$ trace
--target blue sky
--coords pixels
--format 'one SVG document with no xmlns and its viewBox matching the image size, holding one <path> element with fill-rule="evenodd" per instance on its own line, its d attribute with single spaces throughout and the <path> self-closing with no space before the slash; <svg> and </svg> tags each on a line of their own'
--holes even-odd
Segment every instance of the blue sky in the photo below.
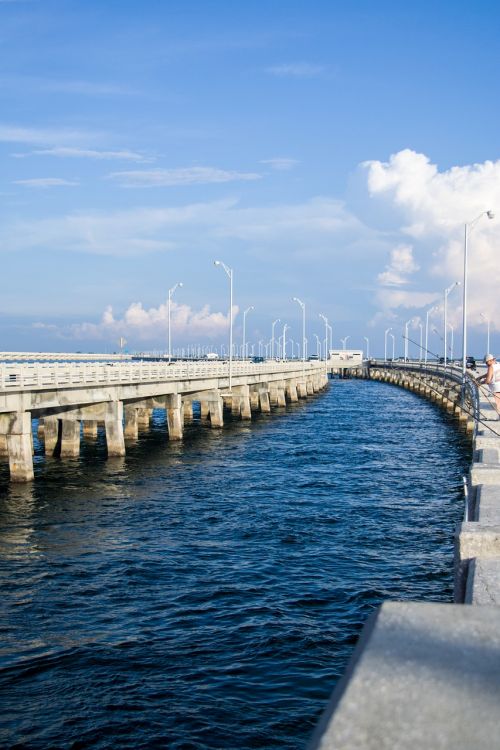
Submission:
<svg viewBox="0 0 500 750">
<path fill-rule="evenodd" d="M 290 299 L 296 295 L 306 302 L 309 338 L 322 333 L 320 312 L 332 321 L 336 346 L 348 334 L 350 346 L 361 347 L 368 335 L 373 353 L 382 353 L 385 328 L 392 327 L 401 349 L 401 329 L 407 319 L 416 339 L 427 310 L 442 299 L 443 289 L 460 277 L 463 223 L 500 203 L 498 56 L 500 10 L 495 3 L 305 2 L 214 2 L 0 0 L 0 247 L 3 283 L 0 298 L 0 350 L 113 350 L 122 334 L 131 349 L 165 349 L 167 290 L 179 280 L 173 313 L 174 345 L 223 343 L 227 337 L 227 279 L 212 263 L 218 256 L 235 270 L 236 336 L 241 336 L 241 309 L 255 306 L 247 321 L 249 340 L 268 339 L 273 318 L 289 323 L 292 338 L 300 339 L 300 309 Z M 471 349 L 479 353 L 485 348 L 484 316 L 491 318 L 493 348 L 500 311 L 496 250 L 500 237 L 499 222 L 479 221 L 471 238 Z M 449 296 L 449 314 L 459 351 L 460 291 Z M 431 315 L 432 326 L 442 330 L 442 310 Z M 442 346 L 438 335 L 431 334 L 431 350 Z"/>
</svg>

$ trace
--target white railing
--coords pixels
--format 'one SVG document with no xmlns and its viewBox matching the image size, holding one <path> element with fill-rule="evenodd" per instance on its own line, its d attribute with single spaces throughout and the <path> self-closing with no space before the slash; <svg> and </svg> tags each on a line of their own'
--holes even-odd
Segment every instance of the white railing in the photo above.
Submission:
<svg viewBox="0 0 500 750">
<path fill-rule="evenodd" d="M 163 382 L 189 379 L 224 378 L 229 376 L 229 363 L 180 362 L 171 364 L 161 362 L 133 361 L 102 363 L 92 362 L 73 362 L 69 363 L 55 362 L 46 363 L 42 362 L 19 364 L 0 364 L 0 391 L 38 390 L 52 387 L 61 388 L 101 385 L 124 385 L 141 382 Z M 319 361 L 307 362 L 297 361 L 293 362 L 267 362 L 260 364 L 245 362 L 233 362 L 233 376 L 272 374 L 292 372 L 312 373 L 324 370 L 324 363 Z"/>
</svg>

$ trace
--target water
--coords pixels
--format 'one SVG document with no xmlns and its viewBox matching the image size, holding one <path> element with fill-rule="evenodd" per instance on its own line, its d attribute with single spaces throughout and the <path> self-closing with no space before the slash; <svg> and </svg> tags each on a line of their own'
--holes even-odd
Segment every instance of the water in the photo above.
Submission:
<svg viewBox="0 0 500 750">
<path fill-rule="evenodd" d="M 84 446 L 80 460 L 44 459 L 37 446 L 36 481 L 32 487 L 8 486 L 6 464 L 0 464 L 0 580 L 2 585 L 0 746 L 7 748 L 200 748 L 304 748 L 333 686 L 344 669 L 362 625 L 383 599 L 450 601 L 452 594 L 452 536 L 463 507 L 461 478 L 470 460 L 470 444 L 445 414 L 413 394 L 378 382 L 336 381 L 327 393 L 249 423 L 231 422 L 219 433 L 197 423 L 187 430 L 183 445 L 166 443 L 161 411 L 156 414 L 153 427 L 124 458 L 106 461 L 103 440 Z"/>
</svg>

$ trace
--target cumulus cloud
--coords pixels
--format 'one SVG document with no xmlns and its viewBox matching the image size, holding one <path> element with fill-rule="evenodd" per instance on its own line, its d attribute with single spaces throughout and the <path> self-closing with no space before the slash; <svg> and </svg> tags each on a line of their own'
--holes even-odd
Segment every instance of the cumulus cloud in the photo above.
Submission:
<svg viewBox="0 0 500 750">
<path fill-rule="evenodd" d="M 408 245 L 399 245 L 391 251 L 390 263 L 386 267 L 385 271 L 378 275 L 378 281 L 381 285 L 388 286 L 400 286 L 408 283 L 408 276 L 419 268 L 414 260 L 412 247 Z"/>
<path fill-rule="evenodd" d="M 166 340 L 168 328 L 168 309 L 166 303 L 146 310 L 140 302 L 132 302 L 121 318 L 115 316 L 111 305 L 106 308 L 99 323 L 85 323 L 73 325 L 66 331 L 66 335 L 81 340 L 109 340 L 123 335 L 131 342 L 140 342 Z M 229 313 L 212 312 L 208 305 L 194 311 L 190 306 L 171 301 L 171 330 L 173 335 L 182 339 L 215 339 L 229 330 Z M 238 314 L 238 306 L 233 307 L 233 319 Z"/>
<path fill-rule="evenodd" d="M 364 164 L 370 197 L 393 207 L 401 236 L 412 237 L 413 253 L 406 260 L 414 264 L 413 255 L 417 257 L 420 268 L 419 283 L 423 288 L 421 292 L 400 290 L 396 293 L 386 289 L 378 295 L 379 302 L 390 308 L 395 306 L 416 307 L 433 302 L 450 283 L 463 277 L 464 223 L 469 223 L 469 315 L 472 323 L 479 324 L 481 312 L 487 312 L 492 319 L 500 320 L 500 296 L 498 292 L 498 248 L 500 244 L 500 221 L 488 221 L 485 211 L 500 208 L 500 161 L 453 167 L 442 172 L 423 154 L 406 149 L 391 156 L 388 162 L 371 161 Z M 405 279 L 405 273 L 391 265 L 378 278 L 380 284 Z M 452 305 L 450 311 L 450 321 L 459 322 L 460 310 Z M 430 288 L 439 290 L 430 296 Z"/>
<path fill-rule="evenodd" d="M 123 187 L 129 188 L 140 187 L 158 187 L 216 183 L 225 183 L 235 181 L 251 181 L 260 179 L 261 175 L 254 173 L 246 173 L 225 170 L 209 167 L 187 167 L 189 168 L 140 170 L 115 172 L 108 175 L 108 178 L 116 181 Z"/>
<path fill-rule="evenodd" d="M 75 186 L 79 185 L 79 181 L 73 181 L 61 178 L 46 177 L 44 178 L 36 178 L 16 180 L 12 182 L 15 184 L 22 185 L 27 187 L 42 188 L 47 188 L 56 186 Z"/>
</svg>

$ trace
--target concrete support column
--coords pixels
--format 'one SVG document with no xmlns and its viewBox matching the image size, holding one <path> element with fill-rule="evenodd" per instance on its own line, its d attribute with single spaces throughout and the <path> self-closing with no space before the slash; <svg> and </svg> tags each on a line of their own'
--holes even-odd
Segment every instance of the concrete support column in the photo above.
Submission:
<svg viewBox="0 0 500 750">
<path fill-rule="evenodd" d="M 193 403 L 191 400 L 187 399 L 182 401 L 183 407 L 183 412 L 184 422 L 189 422 L 193 420 Z"/>
<path fill-rule="evenodd" d="M 59 420 L 56 416 L 49 416 L 44 418 L 44 447 L 46 456 L 53 456 L 58 446 L 60 425 Z"/>
<path fill-rule="evenodd" d="M 260 407 L 262 413 L 270 413 L 271 409 L 270 396 L 269 391 L 263 389 L 259 391 L 259 395 Z"/>
<path fill-rule="evenodd" d="M 231 413 L 233 417 L 239 417 L 241 414 L 241 394 L 239 388 L 234 387 L 232 391 L 231 402 Z"/>
<path fill-rule="evenodd" d="M 43 439 L 44 435 L 44 419 L 39 417 L 37 431 L 37 435 L 39 439 Z"/>
<path fill-rule="evenodd" d="M 210 420 L 212 428 L 222 428 L 224 423 L 223 418 L 223 401 L 222 397 L 213 398 L 213 399 L 206 403 L 209 411 Z"/>
<path fill-rule="evenodd" d="M 90 440 L 94 440 L 97 438 L 98 430 L 98 420 L 85 420 L 83 423 L 83 438 Z"/>
<path fill-rule="evenodd" d="M 282 382 L 278 384 L 277 393 L 277 406 L 280 407 L 285 407 L 286 405 L 285 390 L 285 386 L 284 382 Z"/>
<path fill-rule="evenodd" d="M 166 396 L 166 413 L 167 419 L 169 440 L 181 440 L 183 435 L 183 425 L 182 402 L 181 396 L 177 394 L 171 394 Z"/>
<path fill-rule="evenodd" d="M 290 380 L 286 382 L 285 389 L 285 396 L 289 402 L 294 403 L 298 401 L 297 386 L 295 380 Z"/>
<path fill-rule="evenodd" d="M 240 412 L 242 420 L 251 420 L 251 409 L 249 388 L 248 384 L 240 387 Z"/>
<path fill-rule="evenodd" d="M 314 394 L 314 390 L 312 381 L 309 377 L 306 382 L 307 395 L 312 395 Z"/>
<path fill-rule="evenodd" d="M 8 453 L 7 436 L 2 434 L 0 434 L 0 457 L 8 457 Z"/>
<path fill-rule="evenodd" d="M 131 405 L 124 405 L 124 438 L 127 440 L 137 440 L 139 432 L 138 415 L 138 409 Z"/>
<path fill-rule="evenodd" d="M 138 429 L 149 429 L 150 425 L 150 409 L 146 408 L 137 408 L 137 413 Z"/>
<path fill-rule="evenodd" d="M 307 382 L 299 380 L 301 381 L 297 381 L 297 389 L 298 397 L 301 399 L 307 398 L 307 388 L 306 383 Z"/>
<path fill-rule="evenodd" d="M 31 423 L 31 412 L 17 412 L 8 416 L 7 444 L 9 457 L 10 479 L 14 482 L 28 482 L 34 479 L 33 461 L 31 441 L 32 428 Z"/>
<path fill-rule="evenodd" d="M 249 396 L 250 400 L 250 404 L 251 410 L 256 411 L 260 410 L 259 409 L 259 394 L 258 390 L 251 390 Z"/>
<path fill-rule="evenodd" d="M 78 457 L 80 452 L 80 430 L 81 424 L 79 420 L 71 419 L 61 419 L 61 449 L 60 453 L 61 457 Z"/>
<path fill-rule="evenodd" d="M 270 405 L 273 406 L 278 406 L 278 388 L 276 383 L 270 383 L 269 386 L 269 397 Z"/>
<path fill-rule="evenodd" d="M 125 445 L 123 425 L 123 403 L 119 401 L 106 403 L 105 420 L 104 419 L 108 457 L 125 456 Z"/>
<path fill-rule="evenodd" d="M 200 410 L 201 418 L 204 419 L 208 418 L 210 414 L 210 404 L 208 401 L 204 400 L 200 402 Z"/>
</svg>

